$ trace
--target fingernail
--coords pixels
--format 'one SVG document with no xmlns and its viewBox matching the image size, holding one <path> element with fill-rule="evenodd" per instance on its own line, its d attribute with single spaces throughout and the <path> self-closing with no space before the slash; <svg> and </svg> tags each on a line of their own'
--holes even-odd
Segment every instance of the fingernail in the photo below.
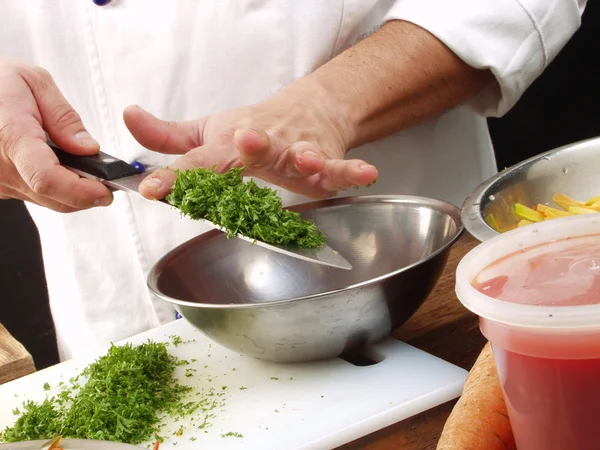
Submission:
<svg viewBox="0 0 600 450">
<path fill-rule="evenodd" d="M 86 147 L 94 147 L 99 145 L 99 144 L 88 132 L 84 131 L 79 131 L 81 132 L 76 133 L 74 137 L 78 144 L 79 144 Z"/>
<path fill-rule="evenodd" d="M 261 133 L 255 130 L 248 128 L 243 128 L 245 129 L 241 129 L 241 131 L 250 133 L 260 138 L 261 137 L 262 137 Z"/>
<path fill-rule="evenodd" d="M 147 179 L 141 183 L 146 187 L 155 190 L 159 190 L 162 185 L 162 180 L 156 177 L 152 177 Z"/>
<path fill-rule="evenodd" d="M 359 168 L 360 170 L 365 171 L 370 169 L 374 169 L 374 166 L 373 166 L 369 164 L 363 164 L 359 166 Z"/>
<path fill-rule="evenodd" d="M 94 206 L 109 206 L 112 202 L 112 197 L 110 196 L 106 196 L 108 197 L 103 197 L 94 201 Z"/>
<path fill-rule="evenodd" d="M 300 154 L 302 155 L 299 155 L 303 158 L 308 157 L 306 158 L 321 159 L 321 156 L 312 151 L 306 151 Z"/>
</svg>

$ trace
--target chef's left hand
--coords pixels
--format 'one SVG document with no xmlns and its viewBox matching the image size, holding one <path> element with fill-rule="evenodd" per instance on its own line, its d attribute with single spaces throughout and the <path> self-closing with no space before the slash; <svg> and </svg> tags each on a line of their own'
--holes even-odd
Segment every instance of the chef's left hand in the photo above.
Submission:
<svg viewBox="0 0 600 450">
<path fill-rule="evenodd" d="M 124 120 L 129 130 L 141 145 L 151 150 L 163 153 L 183 155 L 168 167 L 152 174 L 140 186 L 140 192 L 147 198 L 164 198 L 170 191 L 175 179 L 174 169 L 184 170 L 197 167 L 210 168 L 216 165 L 216 171 L 225 172 L 230 168 L 246 166 L 245 175 L 257 177 L 294 192 L 316 198 L 326 198 L 334 195 L 339 191 L 355 186 L 365 186 L 375 181 L 378 175 L 377 168 L 360 160 L 344 160 L 349 140 L 343 131 L 343 124 L 334 123 L 331 115 L 320 109 L 313 102 L 284 95 L 276 96 L 261 103 L 214 114 L 197 120 L 181 122 L 171 122 L 160 120 L 137 106 L 129 106 L 124 113 Z"/>
</svg>

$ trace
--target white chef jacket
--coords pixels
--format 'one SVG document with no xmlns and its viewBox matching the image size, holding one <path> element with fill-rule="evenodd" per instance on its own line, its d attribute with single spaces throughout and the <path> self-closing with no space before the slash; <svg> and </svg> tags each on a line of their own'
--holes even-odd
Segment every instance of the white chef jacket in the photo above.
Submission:
<svg viewBox="0 0 600 450">
<path fill-rule="evenodd" d="M 44 67 L 51 72 L 60 89 L 82 117 L 87 128 L 106 152 L 127 161 L 166 165 L 174 158 L 145 151 L 131 136 L 122 122 L 122 111 L 128 104 L 138 104 L 161 118 L 176 120 L 190 119 L 262 100 L 323 64 L 390 19 L 402 19 L 416 23 L 434 34 L 471 66 L 492 69 L 501 90 L 488 90 L 439 118 L 352 151 L 351 157 L 361 158 L 379 167 L 379 182 L 368 190 L 351 191 L 350 195 L 373 193 L 416 194 L 444 199 L 459 205 L 474 187 L 495 173 L 496 167 L 484 115 L 500 115 L 509 109 L 578 28 L 586 0 L 123 0 L 115 0 L 101 7 L 88 0 L 0 0 L 0 53 Z M 53 318 L 55 322 L 61 358 L 66 359 L 176 319 L 173 307 L 150 294 L 146 286 L 146 273 L 157 259 L 180 243 L 206 230 L 200 224 L 181 217 L 176 211 L 137 196 L 116 191 L 113 205 L 65 215 L 29 204 L 29 210 L 39 230 Z M 286 205 L 307 200 L 279 190 Z"/>
</svg>

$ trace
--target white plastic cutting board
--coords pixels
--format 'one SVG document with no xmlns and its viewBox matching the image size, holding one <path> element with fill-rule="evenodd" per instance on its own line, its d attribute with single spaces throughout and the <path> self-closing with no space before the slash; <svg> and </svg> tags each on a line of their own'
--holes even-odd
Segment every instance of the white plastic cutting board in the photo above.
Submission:
<svg viewBox="0 0 600 450">
<path fill-rule="evenodd" d="M 126 340 L 137 344 L 148 340 L 170 342 L 169 336 L 178 335 L 184 342 L 195 340 L 169 349 L 178 358 L 198 360 L 189 366 L 197 370 L 192 377 L 184 377 L 184 368 L 177 369 L 181 383 L 191 385 L 198 391 L 227 387 L 223 406 L 213 411 L 215 416 L 206 430 L 199 430 L 188 421 L 170 423 L 162 434 L 169 439 L 159 446 L 161 450 L 218 449 L 302 450 L 315 449 L 331 449 L 460 396 L 467 371 L 390 337 L 367 350 L 372 359 L 383 360 L 373 365 L 359 367 L 339 358 L 321 362 L 297 364 L 276 364 L 241 356 L 214 343 L 182 319 Z M 54 387 L 73 376 L 101 354 L 88 358 L 68 361 L 0 386 L 0 428 L 11 425 L 16 421 L 12 411 L 27 399 L 39 401 L 55 392 Z M 185 432 L 179 437 L 172 435 L 182 424 Z M 42 389 L 45 381 L 53 387 L 48 393 Z M 221 436 L 230 432 L 239 433 L 244 437 Z"/>
</svg>

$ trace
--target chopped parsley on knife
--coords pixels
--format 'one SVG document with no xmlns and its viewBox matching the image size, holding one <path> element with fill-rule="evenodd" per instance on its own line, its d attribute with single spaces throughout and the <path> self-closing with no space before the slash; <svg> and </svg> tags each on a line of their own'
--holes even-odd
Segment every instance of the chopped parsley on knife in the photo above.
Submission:
<svg viewBox="0 0 600 450">
<path fill-rule="evenodd" d="M 244 168 L 233 168 L 221 175 L 213 169 L 198 168 L 184 171 L 176 171 L 177 177 L 172 190 L 166 199 L 171 205 L 177 208 L 185 215 L 195 220 L 204 219 L 209 220 L 226 231 L 229 239 L 238 234 L 270 244 L 298 246 L 304 248 L 320 248 L 326 243 L 325 234 L 312 222 L 301 218 L 299 213 L 283 209 L 281 200 L 276 191 L 267 187 L 260 188 L 252 179 L 245 183 L 243 179 Z"/>
</svg>

